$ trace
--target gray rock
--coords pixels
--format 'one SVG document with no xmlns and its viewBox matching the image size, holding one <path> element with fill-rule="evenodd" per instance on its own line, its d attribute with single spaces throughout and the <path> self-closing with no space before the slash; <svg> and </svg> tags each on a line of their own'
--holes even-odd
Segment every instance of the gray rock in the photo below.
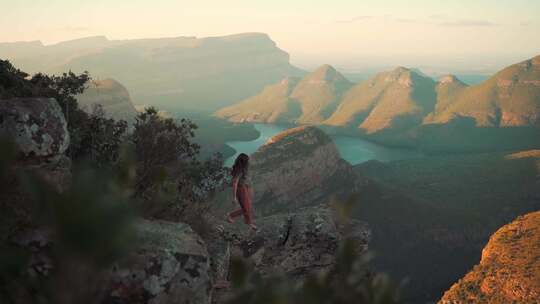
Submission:
<svg viewBox="0 0 540 304">
<path fill-rule="evenodd" d="M 65 152 L 69 145 L 70 139 L 67 129 L 67 123 L 60 107 L 54 99 L 50 98 L 17 98 L 13 99 L 5 100 L 0 101 L 0 133 L 9 136 L 14 140 L 20 155 L 24 158 L 46 159 L 61 156 Z"/>
<path fill-rule="evenodd" d="M 152 304 L 175 303 L 209 303 L 211 299 L 211 282 L 209 258 L 204 242 L 187 224 L 162 221 L 156 221 L 140 220 L 136 226 L 138 242 L 137 246 L 129 258 L 119 263 L 112 271 L 112 285 L 109 293 L 109 301 L 115 303 L 131 303 L 135 301 Z"/>
<path fill-rule="evenodd" d="M 370 231 L 366 224 L 358 222 L 352 224 L 347 235 L 337 223 L 330 209 L 324 206 L 318 206 L 301 209 L 295 212 L 272 215 L 257 220 L 259 231 L 255 233 L 251 232 L 249 228 L 240 223 L 227 227 L 224 237 L 229 239 L 239 250 L 241 255 L 255 264 L 256 270 L 264 276 L 280 273 L 293 277 L 301 278 L 310 273 L 321 270 L 325 270 L 334 265 L 336 251 L 340 242 L 346 237 L 352 237 L 358 242 L 360 251 L 367 250 L 367 246 L 370 236 Z"/>
<path fill-rule="evenodd" d="M 269 215 L 277 213 L 297 210 L 299 207 L 314 206 L 329 203 L 333 198 L 344 199 L 356 192 L 365 181 L 360 179 L 353 171 L 352 166 L 342 159 L 333 141 L 321 130 L 315 127 L 301 127 L 285 131 L 273 137 L 253 154 L 251 158 L 251 169 L 253 177 L 254 199 L 254 211 L 259 215 Z"/>
</svg>

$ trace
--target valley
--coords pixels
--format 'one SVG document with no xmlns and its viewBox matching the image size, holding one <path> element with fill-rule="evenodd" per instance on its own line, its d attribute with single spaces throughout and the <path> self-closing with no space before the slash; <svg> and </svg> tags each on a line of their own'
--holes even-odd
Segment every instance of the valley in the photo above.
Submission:
<svg viewBox="0 0 540 304">
<path fill-rule="evenodd" d="M 373 182 L 358 192 L 358 207 L 356 217 L 369 223 L 373 229 L 373 237 L 370 247 L 375 253 L 374 265 L 377 269 L 390 272 L 396 277 L 408 280 L 406 299 L 412 303 L 422 303 L 439 299 L 444 291 L 478 263 L 482 249 L 491 235 L 500 227 L 520 215 L 540 209 L 540 150 L 518 152 L 471 154 L 436 156 L 385 163 L 373 161 L 355 166 L 355 171 Z"/>
<path fill-rule="evenodd" d="M 52 293 L 51 303 L 73 303 L 91 293 L 98 300 L 87 303 L 188 303 L 203 304 L 250 303 L 298 303 L 298 299 L 330 299 L 326 303 L 357 303 L 360 294 L 390 294 L 386 301 L 370 299 L 364 303 L 535 303 L 540 297 L 539 273 L 540 199 L 540 56 L 530 56 L 487 74 L 493 65 L 471 67 L 459 75 L 423 71 L 411 65 L 375 70 L 369 64 L 357 72 L 321 63 L 311 70 L 298 68 L 287 51 L 266 33 L 248 32 L 220 36 L 118 39 L 95 36 L 47 44 L 37 41 L 0 42 L 0 200 L 2 219 L 0 248 L 11 254 L 0 267 L 0 283 L 14 281 L 24 287 L 11 290 L 0 285 L 0 296 L 24 294 L 23 304 L 33 303 L 35 293 L 45 297 Z M 234 172 L 248 191 L 256 229 L 228 216 L 235 208 L 246 215 L 251 206 L 232 191 Z M 459 26 L 439 24 L 437 28 L 481 27 L 486 31 L 492 25 L 470 21 Z M 231 170 L 239 153 L 250 155 L 246 166 Z M 347 284 L 365 287 L 347 302 L 341 296 L 361 289 L 342 290 Z M 55 290 L 76 294 L 57 302 Z M 89 294 L 85 279 L 97 284 Z M 50 278 L 53 286 L 35 287 Z M 63 288 L 71 280 L 79 289 Z M 363 21 L 380 18 L 366 15 Z"/>
</svg>

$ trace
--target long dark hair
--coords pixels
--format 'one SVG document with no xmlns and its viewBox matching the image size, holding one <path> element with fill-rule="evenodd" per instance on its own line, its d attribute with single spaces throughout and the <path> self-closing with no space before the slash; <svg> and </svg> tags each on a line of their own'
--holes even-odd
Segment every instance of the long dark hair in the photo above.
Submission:
<svg viewBox="0 0 540 304">
<path fill-rule="evenodd" d="M 240 153 L 236 159 L 232 168 L 231 175 L 234 177 L 241 175 L 239 174 L 246 175 L 248 170 L 249 164 L 249 156 L 244 153 Z"/>
</svg>

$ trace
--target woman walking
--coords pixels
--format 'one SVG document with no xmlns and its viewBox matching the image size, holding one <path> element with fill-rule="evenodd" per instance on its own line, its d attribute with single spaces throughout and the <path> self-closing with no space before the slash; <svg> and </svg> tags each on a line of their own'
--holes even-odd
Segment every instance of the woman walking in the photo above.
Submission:
<svg viewBox="0 0 540 304">
<path fill-rule="evenodd" d="M 242 153 L 236 158 L 231 172 L 232 178 L 233 204 L 239 204 L 241 208 L 228 214 L 227 219 L 228 222 L 233 223 L 235 218 L 243 214 L 245 223 L 256 232 L 257 228 L 253 223 L 252 218 L 252 208 L 251 181 L 249 175 L 249 155 Z"/>
</svg>

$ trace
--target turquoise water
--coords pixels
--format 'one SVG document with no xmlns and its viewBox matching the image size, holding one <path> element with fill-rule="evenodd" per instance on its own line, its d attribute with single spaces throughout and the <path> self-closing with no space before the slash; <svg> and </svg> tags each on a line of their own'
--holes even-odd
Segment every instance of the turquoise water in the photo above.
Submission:
<svg viewBox="0 0 540 304">
<path fill-rule="evenodd" d="M 252 154 L 269 139 L 273 136 L 287 129 L 287 127 L 283 126 L 268 124 L 254 124 L 255 129 L 259 131 L 261 135 L 257 139 L 250 141 L 234 141 L 226 142 L 226 144 L 236 150 L 236 154 L 232 156 L 225 160 L 225 165 L 230 167 L 233 163 L 237 156 L 241 153 Z"/>
<path fill-rule="evenodd" d="M 389 148 L 373 143 L 357 137 L 338 135 L 331 135 L 342 158 L 353 165 L 359 164 L 371 160 L 388 161 L 423 157 L 420 152 L 413 150 Z M 265 124 L 254 124 L 254 126 L 260 133 L 259 138 L 251 141 L 233 141 L 225 143 L 237 151 L 235 155 L 225 160 L 225 166 L 231 166 L 239 153 L 243 153 L 250 154 L 254 152 L 270 138 L 288 128 L 284 126 Z"/>
</svg>

